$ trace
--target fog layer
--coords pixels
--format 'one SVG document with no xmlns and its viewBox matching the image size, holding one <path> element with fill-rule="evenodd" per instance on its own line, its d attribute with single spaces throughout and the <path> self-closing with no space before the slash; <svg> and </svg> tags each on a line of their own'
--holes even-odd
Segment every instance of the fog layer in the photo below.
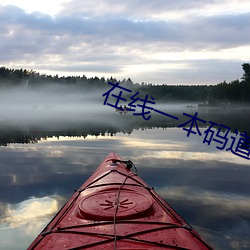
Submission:
<svg viewBox="0 0 250 250">
<path fill-rule="evenodd" d="M 103 104 L 101 91 L 89 91 L 60 85 L 52 85 L 52 86 L 36 89 L 20 88 L 0 90 L 0 118 L 1 122 L 8 121 L 30 121 L 53 120 L 80 118 L 82 119 L 84 115 L 96 113 L 102 113 L 110 111 Z"/>
</svg>

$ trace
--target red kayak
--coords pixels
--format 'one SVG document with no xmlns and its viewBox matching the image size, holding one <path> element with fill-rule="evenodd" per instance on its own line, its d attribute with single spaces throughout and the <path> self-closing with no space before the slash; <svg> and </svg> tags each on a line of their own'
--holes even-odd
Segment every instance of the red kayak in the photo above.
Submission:
<svg viewBox="0 0 250 250">
<path fill-rule="evenodd" d="M 76 192 L 32 243 L 28 249 L 106 249 L 121 249 L 125 250 L 140 249 L 190 249 L 194 250 L 199 249 L 212 249 L 188 223 L 182 218 L 149 186 L 131 169 L 135 168 L 131 161 L 125 161 L 115 153 L 110 153 L 93 174 Z"/>
</svg>

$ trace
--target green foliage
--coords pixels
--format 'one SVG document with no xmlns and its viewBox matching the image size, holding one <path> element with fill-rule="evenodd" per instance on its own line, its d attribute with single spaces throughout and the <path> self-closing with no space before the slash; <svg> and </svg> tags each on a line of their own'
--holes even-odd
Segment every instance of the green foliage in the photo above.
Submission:
<svg viewBox="0 0 250 250">
<path fill-rule="evenodd" d="M 242 66 L 244 73 L 242 78 L 244 82 L 248 82 L 249 84 L 250 80 L 250 64 L 249 63 L 245 63 L 243 64 L 242 65 Z"/>
<path fill-rule="evenodd" d="M 245 62 L 242 66 L 244 73 L 242 78 L 243 80 L 242 81 L 236 80 L 232 81 L 229 83 L 225 82 L 215 85 L 212 90 L 210 96 L 210 101 L 209 99 L 210 104 L 214 104 L 218 105 L 220 104 L 245 103 L 249 103 L 250 101 L 250 64 Z"/>
<path fill-rule="evenodd" d="M 242 81 L 236 80 L 232 81 L 229 83 L 223 82 L 213 86 L 203 85 L 154 85 L 150 83 L 146 83 L 142 82 L 141 84 L 135 83 L 129 78 L 121 81 L 119 80 L 120 85 L 132 91 L 132 95 L 139 91 L 141 99 L 148 95 L 153 98 L 158 102 L 175 102 L 179 101 L 188 102 L 200 102 L 206 104 L 208 101 L 211 106 L 229 103 L 243 103 L 241 102 L 250 103 L 250 64 L 245 62 L 242 66 L 244 72 L 242 77 Z M 104 78 L 92 77 L 88 78 L 84 75 L 80 76 L 64 76 L 60 77 L 57 75 L 54 76 L 38 73 L 32 70 L 14 69 L 9 69 L 1 66 L 0 71 L 0 87 L 15 87 L 34 88 L 42 86 L 46 86 L 52 84 L 63 84 L 86 89 L 87 90 L 104 88 L 103 92 L 111 87 L 107 82 L 116 83 L 118 80 L 112 77 L 106 79 Z M 124 98 L 131 98 L 131 93 L 123 92 Z"/>
</svg>

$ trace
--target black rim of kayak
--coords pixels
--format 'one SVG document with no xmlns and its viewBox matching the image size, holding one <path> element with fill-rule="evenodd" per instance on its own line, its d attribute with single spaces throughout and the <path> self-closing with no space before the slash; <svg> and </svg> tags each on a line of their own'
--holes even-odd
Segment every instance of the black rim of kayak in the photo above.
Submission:
<svg viewBox="0 0 250 250">
<path fill-rule="evenodd" d="M 139 180 L 135 179 L 133 176 L 137 176 L 137 170 L 135 166 L 132 161 L 112 160 L 113 163 L 119 162 L 124 164 L 129 169 L 135 167 L 136 173 L 132 171 L 127 174 L 125 174 L 115 169 L 111 170 L 89 183 L 86 187 L 82 189 L 76 190 L 77 194 L 73 200 L 65 210 L 61 216 L 54 224 L 53 228 L 57 228 L 50 230 L 46 231 L 47 225 L 41 234 L 41 237 L 35 245 L 34 247 L 38 245 L 43 238 L 47 235 L 54 233 L 73 234 L 86 235 L 100 237 L 105 237 L 107 239 L 84 245 L 68 249 L 74 250 L 87 248 L 97 246 L 103 244 L 114 242 L 114 249 L 118 249 L 117 248 L 116 242 L 122 240 L 127 240 L 133 242 L 138 242 L 166 248 L 178 249 L 183 250 L 187 250 L 187 248 L 166 244 L 159 242 L 152 241 L 139 239 L 134 237 L 148 233 L 162 230 L 181 229 L 189 231 L 192 235 L 201 242 L 209 248 L 207 249 L 212 249 L 204 240 L 200 238 L 191 226 L 166 202 L 170 209 L 161 201 L 161 199 L 152 192 L 153 188 L 147 185 L 147 186 Z M 91 188 L 107 186 L 115 185 L 119 186 L 118 193 L 123 186 L 137 186 L 145 188 L 150 194 L 158 203 L 162 207 L 170 213 L 181 225 L 170 223 L 161 222 L 155 221 L 140 221 L 138 220 L 134 221 L 121 219 L 117 221 L 116 216 L 118 209 L 119 204 L 116 209 L 113 221 L 105 221 L 92 223 L 84 225 L 80 225 L 64 227 L 55 227 L 61 220 L 64 216 L 74 204 L 82 192 L 86 190 Z M 148 229 L 139 231 L 126 235 L 116 235 L 116 224 L 143 224 L 158 225 L 158 227 L 152 229 Z M 114 224 L 114 234 L 106 234 L 74 231 L 74 229 L 81 228 L 85 228 L 95 226 L 111 225 Z M 115 172 L 125 177 L 123 183 L 113 183 L 101 184 L 93 185 L 97 182 L 107 176 L 114 172 Z M 67 202 L 58 212 L 55 216 L 50 223 L 55 220 L 57 216 L 65 207 Z M 127 179 L 130 179 L 136 182 L 137 184 L 126 183 Z M 176 216 L 179 216 L 186 224 L 183 225 L 183 222 Z"/>
</svg>

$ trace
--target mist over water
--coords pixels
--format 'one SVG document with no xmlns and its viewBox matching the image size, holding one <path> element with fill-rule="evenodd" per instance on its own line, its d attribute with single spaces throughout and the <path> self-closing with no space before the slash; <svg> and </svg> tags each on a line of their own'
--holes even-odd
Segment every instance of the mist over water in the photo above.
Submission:
<svg viewBox="0 0 250 250">
<path fill-rule="evenodd" d="M 111 111 L 101 104 L 102 91 L 87 91 L 65 86 L 53 85 L 47 87 L 32 89 L 25 88 L 5 89 L 0 91 L 0 118 L 1 122 L 10 120 L 14 122 L 23 121 L 45 121 L 43 120 L 56 121 L 66 119 L 73 119 L 84 120 L 85 115 L 92 114 L 103 114 Z"/>
<path fill-rule="evenodd" d="M 207 127 L 210 121 L 230 127 L 232 130 L 237 129 L 242 132 L 245 130 L 250 135 L 249 127 L 244 125 L 249 124 L 250 110 L 233 110 L 221 108 L 215 109 L 198 108 L 198 103 L 162 103 L 155 101 L 155 104 L 145 104 L 148 106 L 178 118 L 178 120 L 172 118 L 166 115 L 150 110 L 150 114 L 143 116 L 134 114 L 143 112 L 142 108 L 137 106 L 136 111 L 124 113 L 125 112 L 118 112 L 112 107 L 107 105 L 103 105 L 105 98 L 103 95 L 107 90 L 101 88 L 96 90 L 61 84 L 53 84 L 42 87 L 32 88 L 28 87 L 4 89 L 0 89 L 0 142 L 2 146 L 12 142 L 18 143 L 23 142 L 36 141 L 42 138 L 54 136 L 73 136 L 102 135 L 108 133 L 112 135 L 118 132 L 122 132 L 130 134 L 136 129 L 141 128 L 153 128 L 178 127 L 179 125 L 187 122 L 191 118 L 183 114 L 193 115 L 198 111 L 198 117 L 208 123 L 197 122 L 200 127 Z M 114 105 L 117 99 L 110 94 L 107 102 Z M 118 106 L 128 106 L 129 98 L 126 102 L 119 102 Z M 135 102 L 135 105 L 142 104 L 142 100 Z M 151 116 L 149 120 L 143 118 Z M 139 96 L 141 99 L 146 97 Z M 145 108 L 144 112 L 149 111 Z"/>
<path fill-rule="evenodd" d="M 115 114 L 115 109 L 107 105 L 103 105 L 105 99 L 102 95 L 106 92 L 102 89 L 96 90 L 89 90 L 63 85 L 52 84 L 42 87 L 31 89 L 26 87 L 20 88 L 1 89 L 0 94 L 0 124 L 10 123 L 13 125 L 17 125 L 22 123 L 33 124 L 60 122 L 80 121 L 97 122 L 110 122 L 110 115 Z M 165 111 L 169 110 L 182 112 L 188 104 L 181 103 L 169 104 L 163 104 L 157 103 L 150 106 L 162 111 Z M 114 105 L 116 101 L 115 97 L 110 96 L 107 102 Z M 119 106 L 128 106 L 128 102 L 119 102 Z M 141 112 L 141 108 L 137 108 L 137 112 Z"/>
<path fill-rule="evenodd" d="M 45 128 L 48 130 L 70 129 L 77 124 L 78 131 L 84 127 L 84 133 L 80 132 L 75 133 L 80 135 L 89 133 L 90 128 L 95 135 L 109 131 L 112 133 L 123 131 L 130 133 L 136 128 L 143 127 L 175 127 L 188 121 L 190 118 L 182 113 L 193 115 L 198 111 L 198 117 L 208 123 L 201 123 L 198 125 L 204 127 L 209 126 L 209 121 L 224 125 L 232 128 L 232 130 L 236 129 L 250 133 L 249 128 L 244 125 L 249 123 L 249 119 L 250 109 L 245 110 L 237 109 L 233 110 L 220 107 L 216 109 L 199 108 L 197 103 L 162 103 L 155 101 L 155 104 L 146 103 L 146 105 L 170 115 L 177 117 L 177 120 L 160 113 L 150 109 L 150 114 L 143 116 L 134 114 L 143 112 L 142 107 L 136 106 L 136 111 L 126 113 L 118 112 L 112 107 L 107 105 L 103 105 L 105 98 L 103 95 L 108 89 L 90 89 L 73 86 L 60 84 L 52 84 L 41 87 L 26 87 L 3 89 L 0 90 L 0 131 L 8 129 L 30 131 L 35 128 Z M 107 102 L 114 105 L 117 99 L 110 94 Z M 121 101 L 118 105 L 127 106 L 131 100 L 127 99 L 127 102 Z M 134 104 L 143 104 L 141 99 Z M 143 119 L 150 116 L 150 120 Z M 145 108 L 144 112 L 149 111 Z M 146 98 L 139 95 L 140 98 Z"/>
<path fill-rule="evenodd" d="M 105 98 L 103 95 L 107 90 L 101 89 L 89 89 L 59 84 L 53 84 L 42 87 L 31 88 L 27 87 L 17 88 L 1 89 L 0 94 L 0 145 L 6 146 L 10 143 L 34 143 L 41 139 L 45 139 L 48 137 L 70 136 L 85 137 L 88 135 L 93 135 L 97 136 L 107 134 L 113 135 L 118 132 L 122 132 L 130 134 L 135 129 L 142 127 L 154 127 L 173 126 L 177 127 L 176 120 L 152 111 L 150 120 L 145 120 L 141 115 L 136 116 L 131 112 L 126 113 L 122 112 L 118 112 L 112 107 L 107 105 L 103 105 Z M 177 112 L 180 116 L 186 104 L 169 104 L 165 105 L 157 103 L 150 107 L 173 114 Z M 117 99 L 110 95 L 107 102 L 114 105 Z M 118 105 L 127 106 L 129 102 L 119 102 Z M 142 108 L 137 107 L 136 112 L 142 112 Z"/>
</svg>

